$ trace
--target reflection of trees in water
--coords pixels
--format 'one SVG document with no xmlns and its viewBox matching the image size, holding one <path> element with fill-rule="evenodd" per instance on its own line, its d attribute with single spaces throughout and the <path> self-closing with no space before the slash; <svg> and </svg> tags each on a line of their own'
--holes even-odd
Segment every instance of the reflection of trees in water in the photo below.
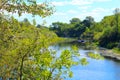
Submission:
<svg viewBox="0 0 120 80">
<path fill-rule="evenodd" d="M 71 42 L 67 42 L 59 43 L 55 45 L 52 46 L 54 46 L 56 50 L 65 49 L 63 48 L 70 49 L 71 49 L 71 46 L 75 45 L 80 49 L 91 50 L 96 49 L 95 45 L 93 44 L 91 43 L 93 42 L 89 43 L 90 42 L 82 43 L 77 41 L 73 41 Z"/>
</svg>

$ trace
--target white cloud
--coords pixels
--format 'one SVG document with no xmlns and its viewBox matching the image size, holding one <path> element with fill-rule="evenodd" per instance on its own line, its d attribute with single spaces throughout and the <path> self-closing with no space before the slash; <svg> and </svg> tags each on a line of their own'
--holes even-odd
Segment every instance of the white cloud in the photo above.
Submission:
<svg viewBox="0 0 120 80">
<path fill-rule="evenodd" d="M 84 5 L 91 4 L 91 1 L 85 0 L 73 0 L 69 3 L 72 5 Z"/>
<path fill-rule="evenodd" d="M 96 20 L 100 20 L 103 15 L 100 14 L 106 13 L 104 14 L 109 13 L 110 13 L 110 9 L 98 8 L 96 8 L 92 10 L 88 12 L 89 11 L 84 10 L 79 14 L 75 17 L 77 17 L 81 19 L 83 19 L 87 16 L 91 16 L 95 18 Z"/>
<path fill-rule="evenodd" d="M 57 12 L 52 15 L 59 16 L 65 16 L 67 14 L 62 12 L 61 12 Z"/>
<path fill-rule="evenodd" d="M 77 5 L 78 6 L 91 4 L 95 2 L 107 2 L 112 0 L 72 0 L 70 1 L 53 1 L 52 4 L 56 6 L 60 6 L 73 5 Z"/>
<path fill-rule="evenodd" d="M 68 4 L 68 2 L 66 1 L 56 2 L 58 1 L 53 1 L 52 4 L 56 6 L 64 6 Z"/>
<path fill-rule="evenodd" d="M 113 1 L 111 0 L 91 0 L 89 1 L 96 2 L 102 2 Z"/>
<path fill-rule="evenodd" d="M 70 3 L 70 4 L 75 5 L 84 5 L 91 4 L 95 2 L 104 2 L 113 1 L 111 0 L 72 0 Z"/>
<path fill-rule="evenodd" d="M 93 9 L 92 12 L 97 13 L 105 12 L 109 10 L 102 8 L 95 8 L 97 9 Z"/>
<path fill-rule="evenodd" d="M 79 12 L 74 10 L 69 10 L 68 13 L 73 14 L 77 14 Z"/>
<path fill-rule="evenodd" d="M 91 8 L 91 6 L 81 6 L 79 7 L 78 8 L 78 9 L 83 10 L 85 10 Z"/>
<path fill-rule="evenodd" d="M 73 5 L 82 5 L 91 4 L 91 2 L 82 0 L 73 0 L 71 1 L 62 1 L 56 2 L 58 1 L 53 1 L 52 4 L 56 6 L 60 6 Z"/>
</svg>

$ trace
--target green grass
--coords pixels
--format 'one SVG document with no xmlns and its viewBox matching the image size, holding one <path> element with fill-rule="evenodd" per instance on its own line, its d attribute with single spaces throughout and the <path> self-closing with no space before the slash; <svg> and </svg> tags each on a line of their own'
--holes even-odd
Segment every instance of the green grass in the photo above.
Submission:
<svg viewBox="0 0 120 80">
<path fill-rule="evenodd" d="M 120 49 L 118 48 L 114 48 L 113 51 L 114 53 L 119 54 L 120 54 Z"/>
</svg>

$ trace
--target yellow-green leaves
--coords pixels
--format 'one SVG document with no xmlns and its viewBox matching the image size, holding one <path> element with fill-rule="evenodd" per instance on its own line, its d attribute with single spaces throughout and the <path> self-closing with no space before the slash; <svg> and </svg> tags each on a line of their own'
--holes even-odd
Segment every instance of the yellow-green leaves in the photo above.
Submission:
<svg viewBox="0 0 120 80">
<path fill-rule="evenodd" d="M 74 56 L 79 57 L 80 55 L 79 50 L 78 52 L 79 48 L 75 45 L 74 44 L 71 48 L 71 51 Z"/>
<path fill-rule="evenodd" d="M 114 53 L 119 54 L 120 54 L 120 48 L 114 48 L 112 49 Z"/>
<path fill-rule="evenodd" d="M 0 0 L 0 10 L 3 11 L 5 10 L 12 13 L 18 13 L 19 16 L 23 15 L 21 14 L 26 12 L 29 13 L 30 13 L 34 15 L 38 15 L 42 17 L 45 17 L 51 15 L 53 12 L 53 8 L 54 7 L 50 6 L 50 4 L 46 2 L 39 4 L 37 4 L 36 0 L 32 1 L 34 0 L 30 1 L 32 0 L 23 1 L 25 0 Z"/>
<path fill-rule="evenodd" d="M 100 54 L 88 53 L 88 56 L 94 59 L 101 60 L 99 59 L 104 59 Z"/>
<path fill-rule="evenodd" d="M 88 63 L 87 59 L 86 58 L 82 58 L 80 61 L 82 65 L 87 65 Z"/>
<path fill-rule="evenodd" d="M 73 72 L 69 72 L 69 77 L 72 78 L 73 76 Z"/>
<path fill-rule="evenodd" d="M 58 37 L 52 32 L 51 32 L 47 29 L 46 28 L 42 29 L 37 28 L 33 25 L 26 21 L 22 22 L 18 22 L 17 20 L 12 17 L 13 18 L 5 18 L 5 21 L 2 17 L 3 20 L 1 21 L 0 19 L 0 76 L 4 78 L 4 77 L 11 78 L 11 77 L 14 78 L 19 79 L 20 75 L 21 74 L 22 74 L 22 78 L 26 80 L 27 79 L 40 80 L 40 78 L 47 77 L 50 75 L 50 70 L 52 62 L 55 57 L 53 57 L 53 54 L 48 51 L 47 48 L 50 44 L 57 41 L 58 39 Z M 44 49 L 43 52 L 41 52 L 39 51 L 43 48 Z M 13 72 L 15 71 L 15 73 L 13 76 Z M 43 73 L 40 73 L 41 72 Z M 43 74 L 45 75 L 42 75 Z"/>
<path fill-rule="evenodd" d="M 78 51 L 78 47 L 74 45 L 72 46 L 72 50 L 77 51 Z"/>
</svg>

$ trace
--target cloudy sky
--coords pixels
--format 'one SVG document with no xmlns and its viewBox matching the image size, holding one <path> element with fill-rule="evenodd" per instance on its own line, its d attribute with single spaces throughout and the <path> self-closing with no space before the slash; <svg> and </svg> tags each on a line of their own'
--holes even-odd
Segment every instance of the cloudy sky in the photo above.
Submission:
<svg viewBox="0 0 120 80">
<path fill-rule="evenodd" d="M 120 0 L 49 0 L 54 6 L 55 4 L 55 10 L 56 12 L 51 16 L 47 17 L 43 19 L 42 19 L 38 16 L 33 17 L 36 19 L 37 24 L 41 24 L 45 21 L 47 22 L 46 25 L 50 25 L 53 22 L 58 22 L 56 21 L 62 22 L 66 22 L 68 23 L 70 19 L 74 18 L 75 17 L 80 18 L 80 20 L 86 19 L 84 18 L 87 16 L 92 16 L 97 22 L 101 20 L 104 16 L 108 15 L 112 15 L 115 8 L 120 8 Z M 25 17 L 29 19 L 30 22 L 32 20 L 32 16 L 28 14 L 24 14 L 24 15 L 20 17 L 16 16 L 14 16 L 20 20 L 23 20 Z"/>
</svg>

